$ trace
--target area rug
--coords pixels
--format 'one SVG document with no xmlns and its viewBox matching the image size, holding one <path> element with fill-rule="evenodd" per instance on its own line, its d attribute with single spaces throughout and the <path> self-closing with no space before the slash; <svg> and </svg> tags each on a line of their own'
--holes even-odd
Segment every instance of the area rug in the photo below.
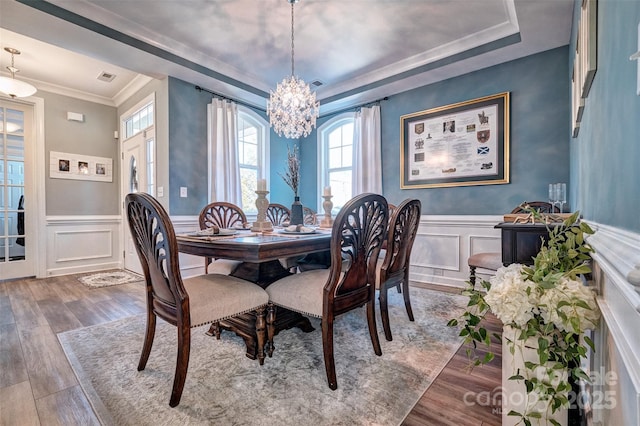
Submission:
<svg viewBox="0 0 640 426">
<path fill-rule="evenodd" d="M 386 342 L 379 319 L 379 332 L 383 355 L 379 357 L 374 354 L 367 329 L 364 309 L 342 315 L 336 320 L 334 341 L 338 389 L 332 392 L 326 382 L 319 320 L 312 320 L 315 331 L 308 334 L 296 329 L 282 331 L 276 336 L 274 357 L 266 359 L 263 366 L 245 356 L 244 342 L 233 333 L 223 332 L 221 341 L 205 335 L 206 327 L 193 329 L 190 365 L 180 405 L 172 409 L 168 405 L 174 373 L 177 335 L 174 327 L 159 320 L 154 344 L 145 371 L 137 372 L 137 365 L 143 341 L 146 316 L 142 315 L 58 334 L 59 339 L 80 383 L 102 424 L 111 425 L 399 425 L 459 347 L 458 331 L 446 326 L 448 320 L 462 312 L 465 304 L 461 296 L 412 287 L 411 292 L 415 323 L 408 320 L 401 295 L 394 291 L 389 292 L 390 319 L 394 341 Z"/>
<path fill-rule="evenodd" d="M 96 288 L 118 285 L 132 282 L 141 281 L 145 278 L 141 276 L 124 270 L 114 271 L 102 272 L 84 276 L 78 277 L 78 280 L 85 285 L 89 287 Z"/>
</svg>

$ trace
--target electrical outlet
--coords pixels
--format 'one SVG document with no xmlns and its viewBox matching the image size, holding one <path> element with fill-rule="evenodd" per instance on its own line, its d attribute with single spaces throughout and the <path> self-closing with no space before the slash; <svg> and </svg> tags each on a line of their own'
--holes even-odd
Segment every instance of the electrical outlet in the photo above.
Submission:
<svg viewBox="0 0 640 426">
<path fill-rule="evenodd" d="M 187 187 L 180 187 L 180 197 L 185 198 L 187 197 Z"/>
<path fill-rule="evenodd" d="M 157 196 L 159 197 L 163 197 L 164 193 L 163 195 L 163 187 L 161 186 L 160 185 L 157 189 Z"/>
<path fill-rule="evenodd" d="M 433 271 L 433 275 L 436 276 L 443 276 L 444 272 L 444 270 L 440 268 L 434 268 Z"/>
</svg>

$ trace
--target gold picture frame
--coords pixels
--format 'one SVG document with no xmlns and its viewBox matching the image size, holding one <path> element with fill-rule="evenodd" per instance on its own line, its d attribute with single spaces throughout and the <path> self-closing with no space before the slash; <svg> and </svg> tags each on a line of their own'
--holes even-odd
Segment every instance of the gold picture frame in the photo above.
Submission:
<svg viewBox="0 0 640 426">
<path fill-rule="evenodd" d="M 503 184 L 509 183 L 509 115 L 510 92 L 505 92 L 497 94 L 400 116 L 401 140 L 401 189 L 408 189 Z"/>
</svg>

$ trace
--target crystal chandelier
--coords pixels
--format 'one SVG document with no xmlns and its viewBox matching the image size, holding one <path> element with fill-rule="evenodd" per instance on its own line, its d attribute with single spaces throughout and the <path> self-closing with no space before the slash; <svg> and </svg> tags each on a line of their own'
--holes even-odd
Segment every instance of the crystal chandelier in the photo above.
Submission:
<svg viewBox="0 0 640 426">
<path fill-rule="evenodd" d="M 0 76 L 0 92 L 4 93 L 12 98 L 28 97 L 36 93 L 37 89 L 30 84 L 20 80 L 15 79 L 15 73 L 19 72 L 19 69 L 14 66 L 14 55 L 19 55 L 20 51 L 14 48 L 6 47 L 3 49 L 11 54 L 11 65 L 6 67 L 11 74 L 11 78 Z"/>
<path fill-rule="evenodd" d="M 279 136 L 284 136 L 291 139 L 297 139 L 303 136 L 308 136 L 315 126 L 319 111 L 319 103 L 316 99 L 316 95 L 302 79 L 295 76 L 294 67 L 294 4 L 299 0 L 287 0 L 291 5 L 291 76 L 284 79 L 277 86 L 275 92 L 270 90 L 270 97 L 267 107 L 267 113 L 270 119 L 270 125 Z"/>
</svg>

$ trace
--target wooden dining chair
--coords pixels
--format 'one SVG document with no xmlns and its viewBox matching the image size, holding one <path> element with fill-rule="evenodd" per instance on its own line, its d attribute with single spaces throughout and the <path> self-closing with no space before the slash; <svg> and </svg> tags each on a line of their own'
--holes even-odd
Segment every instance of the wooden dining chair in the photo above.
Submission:
<svg viewBox="0 0 640 426">
<path fill-rule="evenodd" d="M 498 252 L 482 252 L 471 255 L 468 259 L 468 264 L 470 273 L 469 281 L 474 287 L 477 279 L 477 270 L 480 269 L 489 273 L 493 273 L 503 266 L 502 257 L 502 253 Z M 526 213 L 531 209 L 537 210 L 540 213 L 560 213 L 559 208 L 548 202 L 542 201 L 532 201 L 530 202 L 523 202 L 511 211 L 512 214 L 522 213 Z"/>
<path fill-rule="evenodd" d="M 553 206 L 551 203 L 543 201 L 533 201 L 529 202 L 525 201 L 511 211 L 512 214 L 521 213 L 527 213 L 528 210 L 533 209 L 540 213 L 560 213 L 560 209 L 556 206 Z"/>
<path fill-rule="evenodd" d="M 157 316 L 177 327 L 178 335 L 177 341 L 178 347 L 173 386 L 169 406 L 176 407 L 180 401 L 187 373 L 190 354 L 191 328 L 222 320 L 245 313 L 255 311 L 257 316 L 255 330 L 258 337 L 258 357 L 261 365 L 264 361 L 264 354 L 267 294 L 262 288 L 248 281 L 226 275 L 216 274 L 202 275 L 182 280 L 180 271 L 177 242 L 173 226 L 164 208 L 150 195 L 143 193 L 131 193 L 126 196 L 126 209 L 129 226 L 144 273 L 146 285 L 147 315 L 146 329 L 143 347 L 138 366 L 138 372 L 145 369 L 153 343 Z"/>
<path fill-rule="evenodd" d="M 303 224 L 306 225 L 317 225 L 317 213 L 312 209 L 308 207 L 304 206 L 303 209 Z"/>
<path fill-rule="evenodd" d="M 224 202 L 212 202 L 204 207 L 199 214 L 199 223 L 200 229 L 206 229 L 215 226 L 222 228 L 229 229 L 238 226 L 244 227 L 248 224 L 246 216 L 240 207 L 232 203 Z M 212 272 L 230 275 L 241 262 L 237 261 L 222 259 L 216 260 L 205 256 L 205 273 L 209 273 L 210 265 L 212 266 Z"/>
<path fill-rule="evenodd" d="M 421 202 L 416 199 L 407 199 L 398 206 L 394 208 L 389 223 L 386 243 L 385 258 L 379 258 L 376 273 L 376 286 L 379 291 L 380 310 L 385 337 L 388 341 L 392 341 L 392 336 L 389 321 L 387 295 L 389 289 L 394 287 L 402 291 L 406 310 L 410 321 L 414 321 L 414 318 L 410 301 L 409 284 L 409 277 L 410 257 L 420 220 L 421 210 Z"/>
<path fill-rule="evenodd" d="M 375 312 L 375 267 L 388 222 L 388 210 L 385 198 L 377 194 L 361 194 L 348 201 L 339 212 L 333 224 L 331 242 L 331 268 L 303 272 L 289 276 L 275 282 L 266 288 L 270 300 L 267 325 L 270 354 L 273 349 L 273 339 L 275 332 L 276 311 L 274 305 L 310 316 L 321 318 L 322 337 L 325 369 L 329 387 L 335 391 L 337 384 L 334 355 L 333 329 L 336 316 L 360 307 L 366 306 L 369 333 L 376 356 L 382 354 L 376 327 Z"/>
<path fill-rule="evenodd" d="M 388 211 L 389 223 L 391 223 L 391 217 L 392 217 L 395 210 L 397 208 L 395 204 L 389 203 L 388 204 Z M 385 239 L 383 243 L 382 248 L 380 252 L 380 256 L 378 256 L 382 259 L 385 257 L 387 244 L 386 237 L 388 233 L 385 234 Z M 398 287 L 398 292 L 402 291 L 401 290 L 399 286 Z"/>
<path fill-rule="evenodd" d="M 270 203 L 267 208 L 266 213 L 267 220 L 272 222 L 273 226 L 282 226 L 284 222 L 289 222 L 291 214 L 290 209 L 285 206 L 281 204 L 275 203 Z"/>
<path fill-rule="evenodd" d="M 389 214 L 390 219 L 394 212 L 397 207 L 395 204 L 389 203 L 388 202 Z"/>
</svg>

